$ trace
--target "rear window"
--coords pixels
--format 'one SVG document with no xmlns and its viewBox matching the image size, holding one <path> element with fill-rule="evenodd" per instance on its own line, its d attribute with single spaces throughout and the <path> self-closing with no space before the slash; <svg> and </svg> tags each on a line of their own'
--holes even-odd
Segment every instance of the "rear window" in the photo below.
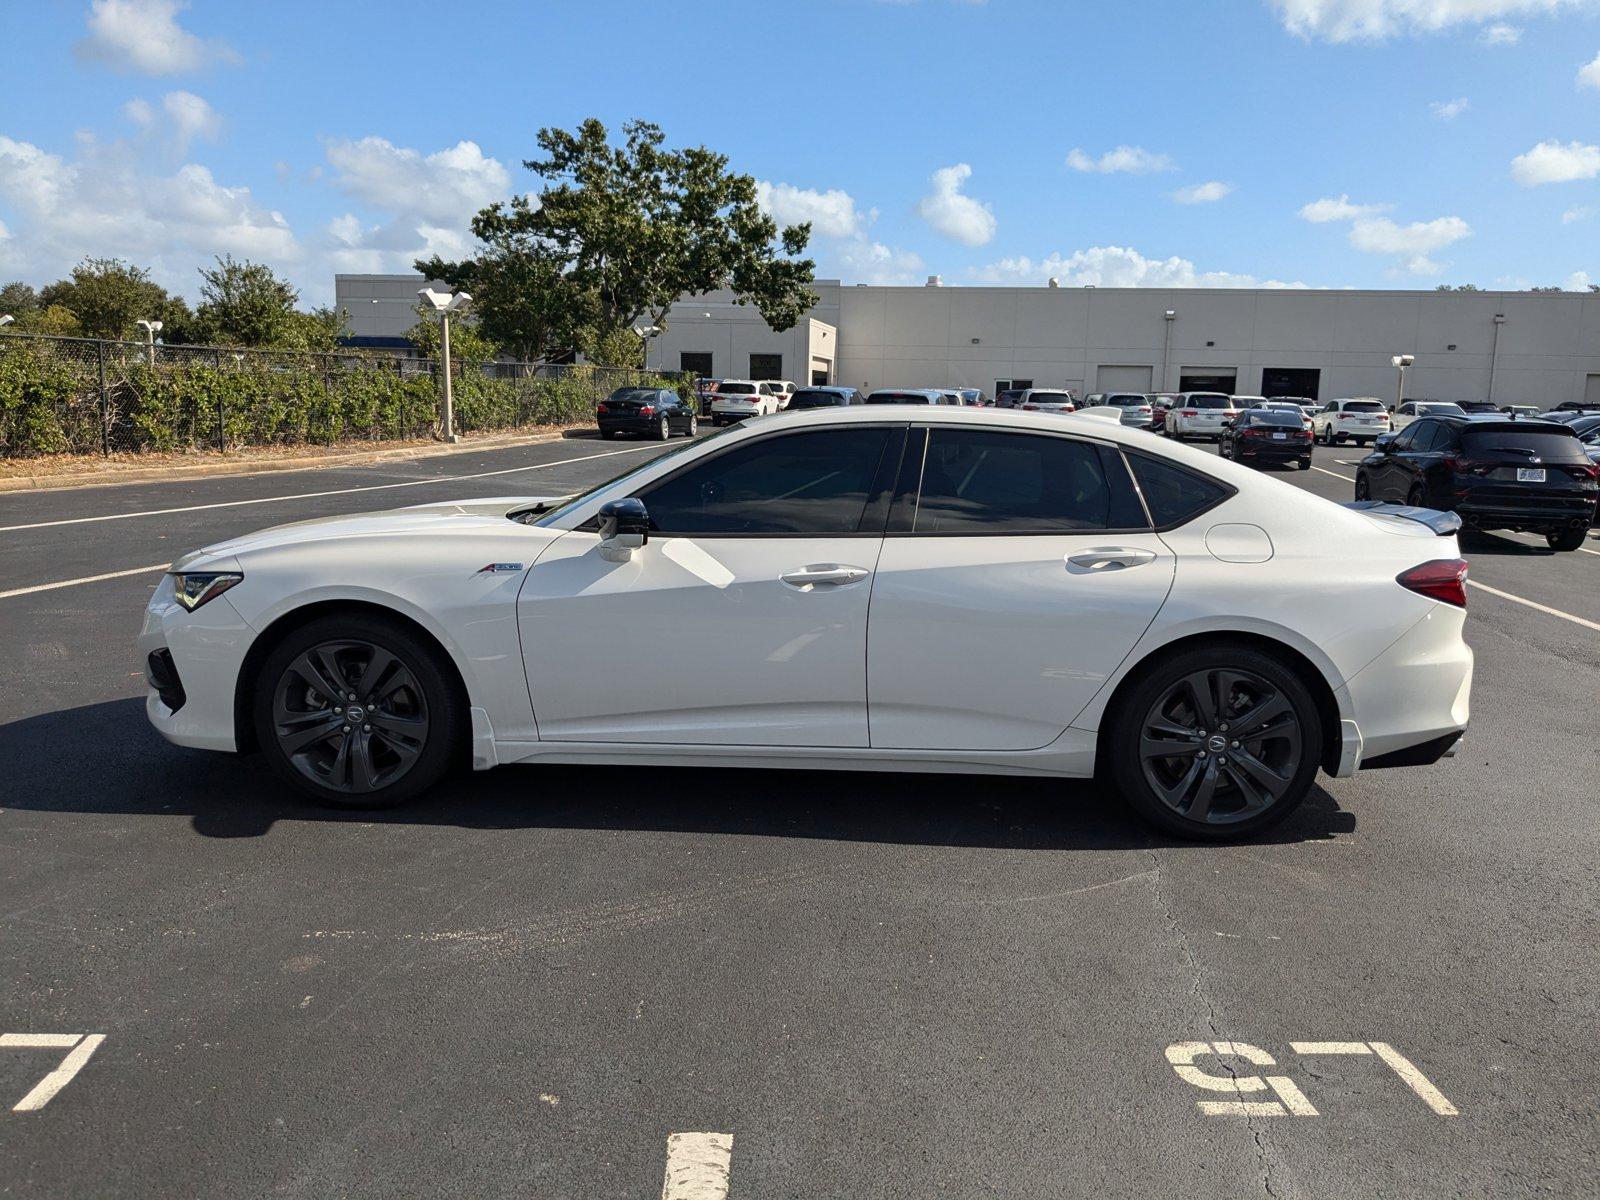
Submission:
<svg viewBox="0 0 1600 1200">
<path fill-rule="evenodd" d="M 745 383 L 725 383 L 720 386 L 718 390 L 720 394 L 738 394 L 742 395 L 755 394 L 759 391 L 756 385 Z"/>
<path fill-rule="evenodd" d="M 790 400 L 789 409 L 834 406 L 842 406 L 846 404 L 846 398 L 842 394 L 824 391 L 802 390 L 796 392 Z"/>
<path fill-rule="evenodd" d="M 914 393 L 892 392 L 877 392 L 870 395 L 865 403 L 872 404 L 907 404 L 926 405 L 932 403 L 931 399 L 926 395 Z"/>
<path fill-rule="evenodd" d="M 1304 419 L 1297 410 L 1289 411 L 1274 409 L 1254 410 L 1251 416 L 1251 423 L 1258 425 L 1280 426 L 1297 429 L 1304 429 Z"/>
<path fill-rule="evenodd" d="M 1051 391 L 1033 390 L 1029 397 L 1029 402 L 1060 403 L 1070 402 L 1071 397 L 1069 392 Z"/>
<path fill-rule="evenodd" d="M 1227 487 L 1181 467 L 1137 453 L 1129 453 L 1127 457 L 1156 527 L 1166 529 L 1185 523 L 1226 499 L 1230 492 Z"/>
<path fill-rule="evenodd" d="M 1147 401 L 1143 395 L 1114 395 L 1106 397 L 1106 403 L 1109 405 L 1122 407 L 1146 405 Z"/>
<path fill-rule="evenodd" d="M 1382 412 L 1387 410 L 1380 401 L 1353 401 L 1345 403 L 1342 407 L 1344 412 Z"/>
<path fill-rule="evenodd" d="M 1529 460 L 1537 458 L 1544 462 L 1567 463 L 1585 463 L 1589 461 L 1578 438 L 1573 433 L 1525 428 L 1468 428 L 1463 431 L 1463 453 L 1470 458 Z"/>
<path fill-rule="evenodd" d="M 1190 407 L 1198 409 L 1226 409 L 1232 407 L 1231 398 L 1219 395 L 1195 395 L 1188 398 L 1185 402 L 1186 407 Z"/>
<path fill-rule="evenodd" d="M 614 402 L 635 402 L 654 401 L 657 396 L 657 390 L 651 389 L 635 387 L 631 388 L 621 388 L 612 393 L 609 399 Z"/>
</svg>

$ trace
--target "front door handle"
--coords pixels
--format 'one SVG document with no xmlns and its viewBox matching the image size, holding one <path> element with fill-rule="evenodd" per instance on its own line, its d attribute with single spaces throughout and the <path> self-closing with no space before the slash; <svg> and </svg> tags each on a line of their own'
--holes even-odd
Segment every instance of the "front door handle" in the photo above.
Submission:
<svg viewBox="0 0 1600 1200">
<path fill-rule="evenodd" d="M 1156 553 L 1145 549 L 1125 547 L 1100 547 L 1067 557 L 1067 564 L 1092 571 L 1120 570 L 1149 563 L 1156 558 Z"/>
<path fill-rule="evenodd" d="M 867 578 L 870 573 L 867 569 L 846 565 L 829 564 L 825 565 L 809 565 L 781 575 L 781 582 L 803 590 L 816 586 L 843 586 L 859 582 Z"/>
</svg>

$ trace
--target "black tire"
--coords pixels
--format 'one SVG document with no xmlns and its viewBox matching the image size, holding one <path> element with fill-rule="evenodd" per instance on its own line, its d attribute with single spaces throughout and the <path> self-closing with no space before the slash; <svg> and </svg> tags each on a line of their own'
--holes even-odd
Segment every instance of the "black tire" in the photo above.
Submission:
<svg viewBox="0 0 1600 1200">
<path fill-rule="evenodd" d="M 602 429 L 599 433 L 603 440 L 613 440 L 616 435 L 616 430 Z"/>
<path fill-rule="evenodd" d="M 698 419 L 694 414 L 690 414 L 686 428 L 686 436 L 692 439 L 698 436 Z"/>
<path fill-rule="evenodd" d="M 1182 837 L 1210 842 L 1243 838 L 1280 822 L 1298 807 L 1312 787 L 1321 760 L 1323 736 L 1318 708 L 1298 675 L 1274 655 L 1237 642 L 1220 642 L 1168 657 L 1138 679 L 1108 714 L 1109 773 L 1131 808 L 1156 826 Z M 1205 687 L 1210 697 L 1202 699 L 1196 687 Z"/>
<path fill-rule="evenodd" d="M 1407 506 L 1421 508 L 1427 506 L 1425 491 L 1421 484 L 1413 484 L 1407 494 Z"/>
<path fill-rule="evenodd" d="M 1581 527 L 1575 527 L 1553 533 L 1546 533 L 1546 539 L 1551 549 L 1555 551 L 1575 551 L 1583 547 L 1587 537 L 1587 530 Z"/>
<path fill-rule="evenodd" d="M 459 759 L 467 723 L 465 701 L 452 671 L 437 649 L 402 622 L 377 615 L 355 614 L 321 616 L 290 633 L 266 655 L 251 703 L 257 742 L 270 768 L 289 785 L 321 803 L 342 808 L 383 808 L 410 801 L 439 781 Z M 340 701 L 328 700 L 341 684 L 346 689 Z M 353 705 L 363 728 L 349 721 Z M 380 675 L 364 679 L 375 663 Z"/>
<path fill-rule="evenodd" d="M 1355 501 L 1365 501 L 1371 499 L 1370 481 L 1365 472 L 1359 471 L 1355 481 L 1354 496 Z"/>
</svg>

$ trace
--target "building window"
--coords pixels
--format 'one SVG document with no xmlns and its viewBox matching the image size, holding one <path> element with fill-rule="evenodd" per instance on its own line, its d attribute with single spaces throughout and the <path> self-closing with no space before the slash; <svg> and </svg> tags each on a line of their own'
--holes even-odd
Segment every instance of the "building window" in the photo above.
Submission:
<svg viewBox="0 0 1600 1200">
<path fill-rule="evenodd" d="M 761 354 L 751 353 L 750 358 L 750 371 L 749 378 L 757 380 L 775 380 L 783 378 L 782 354 Z"/>
<path fill-rule="evenodd" d="M 681 352 L 680 357 L 680 370 L 698 378 L 710 377 L 713 373 L 713 355 L 708 352 Z"/>
</svg>

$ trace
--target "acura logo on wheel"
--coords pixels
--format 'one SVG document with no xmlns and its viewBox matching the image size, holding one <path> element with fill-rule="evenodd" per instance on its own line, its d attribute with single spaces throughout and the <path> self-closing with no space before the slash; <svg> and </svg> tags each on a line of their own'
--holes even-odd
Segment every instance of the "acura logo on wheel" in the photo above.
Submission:
<svg viewBox="0 0 1600 1200">
<path fill-rule="evenodd" d="M 358 705 L 350 705 L 346 711 L 346 716 L 349 723 L 354 724 L 359 724 L 365 722 L 367 715 L 366 710 L 362 707 Z"/>
<path fill-rule="evenodd" d="M 1227 745 L 1227 739 L 1218 733 L 1210 736 L 1207 743 L 1208 749 L 1214 752 L 1220 752 L 1226 749 Z"/>
</svg>

